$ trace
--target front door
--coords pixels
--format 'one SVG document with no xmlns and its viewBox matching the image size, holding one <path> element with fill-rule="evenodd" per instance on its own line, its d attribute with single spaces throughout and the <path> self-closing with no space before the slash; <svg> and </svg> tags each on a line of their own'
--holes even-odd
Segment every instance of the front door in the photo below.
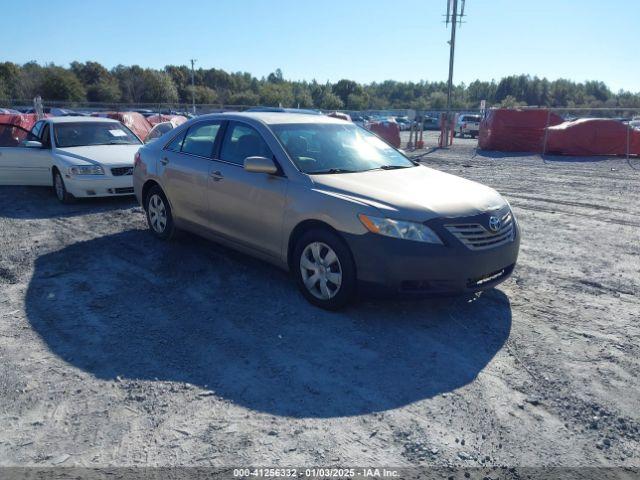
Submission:
<svg viewBox="0 0 640 480">
<path fill-rule="evenodd" d="M 6 124 L 0 124 L 0 185 L 52 185 L 51 168 L 52 163 L 51 150 L 44 145 L 40 148 L 28 147 L 24 145 L 26 141 L 40 141 L 40 139 L 18 126 Z"/>
<path fill-rule="evenodd" d="M 211 214 L 212 229 L 231 240 L 275 257 L 281 256 L 283 215 L 286 199 L 287 178 L 282 175 L 273 175 L 246 172 L 243 167 L 245 158 L 251 156 L 275 157 L 259 133 L 252 127 L 244 123 L 232 121 L 228 123 L 222 143 L 218 149 L 219 153 L 211 164 L 208 194 L 208 203 Z"/>
</svg>

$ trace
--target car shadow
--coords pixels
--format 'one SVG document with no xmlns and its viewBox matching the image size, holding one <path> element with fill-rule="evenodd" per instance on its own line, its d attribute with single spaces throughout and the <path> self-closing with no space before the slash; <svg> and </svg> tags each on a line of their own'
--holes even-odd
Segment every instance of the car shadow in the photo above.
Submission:
<svg viewBox="0 0 640 480">
<path fill-rule="evenodd" d="M 107 381 L 120 378 L 138 380 L 187 382 L 212 391 L 218 396 L 255 411 L 300 418 L 325 418 L 365 414 L 389 410 L 459 388 L 473 381 L 508 340 L 511 326 L 510 300 L 497 289 L 476 297 L 425 301 L 366 300 L 340 312 L 327 312 L 308 305 L 286 273 L 272 266 L 185 233 L 175 242 L 160 242 L 145 231 L 133 230 L 78 243 L 38 257 L 26 297 L 26 310 L 29 321 L 51 351 L 69 363 Z"/>
<path fill-rule="evenodd" d="M 78 199 L 73 203 L 68 205 L 62 204 L 58 201 L 51 187 L 21 186 L 0 186 L 0 216 L 9 218 L 28 219 L 40 219 L 62 217 L 69 217 L 119 209 L 126 209 L 138 205 L 135 196 L 85 198 Z"/>
</svg>

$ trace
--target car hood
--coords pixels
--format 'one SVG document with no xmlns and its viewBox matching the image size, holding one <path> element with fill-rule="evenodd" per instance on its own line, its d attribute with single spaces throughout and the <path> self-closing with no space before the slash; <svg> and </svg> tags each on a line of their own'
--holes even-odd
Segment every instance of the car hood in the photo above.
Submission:
<svg viewBox="0 0 640 480">
<path fill-rule="evenodd" d="M 418 221 L 424 221 L 437 217 L 453 217 L 470 216 L 504 207 L 507 203 L 494 189 L 472 181 L 422 166 L 412 168 L 389 170 L 377 170 L 355 173 L 316 175 L 311 176 L 315 189 L 323 193 L 341 196 L 348 200 L 364 203 L 379 209 L 384 215 L 388 214 L 394 218 Z"/>
<path fill-rule="evenodd" d="M 57 148 L 55 153 L 67 161 L 76 165 L 85 163 L 97 165 L 107 165 L 112 166 L 116 165 L 127 166 L 132 166 L 134 161 L 134 155 L 142 145 L 96 145 L 92 146 L 85 146 L 62 148 Z"/>
</svg>

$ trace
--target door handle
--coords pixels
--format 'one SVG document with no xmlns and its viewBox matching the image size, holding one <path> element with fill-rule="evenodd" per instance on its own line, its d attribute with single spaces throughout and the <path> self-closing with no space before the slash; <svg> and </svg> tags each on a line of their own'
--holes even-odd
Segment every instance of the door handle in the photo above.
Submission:
<svg viewBox="0 0 640 480">
<path fill-rule="evenodd" d="M 169 163 L 169 159 L 166 157 L 164 157 L 164 158 L 160 160 L 161 164 L 163 165 L 167 165 Z"/>
<path fill-rule="evenodd" d="M 210 173 L 210 177 L 215 181 L 219 181 L 223 179 L 224 178 L 221 172 L 219 171 L 215 171 Z"/>
</svg>

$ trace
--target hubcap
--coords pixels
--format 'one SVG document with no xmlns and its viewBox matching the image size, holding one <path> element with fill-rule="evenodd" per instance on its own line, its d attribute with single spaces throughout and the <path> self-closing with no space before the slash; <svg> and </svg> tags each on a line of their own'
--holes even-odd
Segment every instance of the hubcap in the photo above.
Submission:
<svg viewBox="0 0 640 480">
<path fill-rule="evenodd" d="M 300 260 L 300 269 L 304 284 L 308 291 L 317 298 L 323 300 L 327 300 L 332 298 L 339 292 L 342 281 L 342 267 L 336 254 L 327 244 L 320 242 L 313 242 L 306 246 L 302 253 Z"/>
<path fill-rule="evenodd" d="M 62 180 L 59 174 L 56 174 L 54 184 L 55 182 L 55 189 L 57 197 L 59 200 L 63 200 L 64 196 L 64 188 Z"/>
<path fill-rule="evenodd" d="M 148 210 L 149 220 L 152 227 L 157 233 L 163 233 L 166 227 L 167 221 L 167 212 L 164 203 L 162 199 L 158 194 L 153 194 L 149 200 Z"/>
</svg>

